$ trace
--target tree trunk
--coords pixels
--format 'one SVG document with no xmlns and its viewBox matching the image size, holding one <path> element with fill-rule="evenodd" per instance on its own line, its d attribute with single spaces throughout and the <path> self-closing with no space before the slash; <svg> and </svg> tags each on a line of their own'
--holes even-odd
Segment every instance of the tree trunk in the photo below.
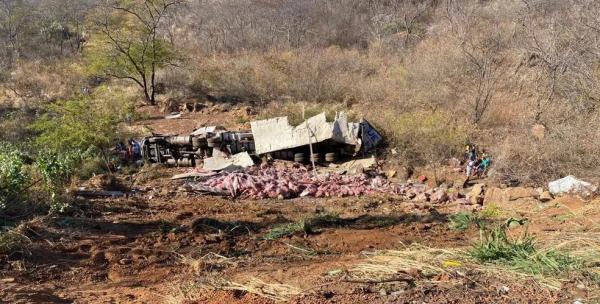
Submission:
<svg viewBox="0 0 600 304">
<path fill-rule="evenodd" d="M 144 93 L 144 97 L 146 104 L 151 105 L 155 105 L 156 103 L 154 96 L 148 92 L 148 88 L 147 87 L 143 87 L 145 88 L 142 88 Z"/>
</svg>

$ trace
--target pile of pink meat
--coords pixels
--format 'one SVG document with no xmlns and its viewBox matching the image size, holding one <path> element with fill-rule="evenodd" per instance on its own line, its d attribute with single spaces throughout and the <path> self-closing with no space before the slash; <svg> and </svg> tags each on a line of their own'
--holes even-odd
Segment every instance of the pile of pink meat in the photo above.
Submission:
<svg viewBox="0 0 600 304">
<path fill-rule="evenodd" d="M 248 168 L 242 172 L 222 173 L 203 182 L 190 185 L 193 190 L 215 193 L 237 197 L 241 197 L 258 199 L 269 198 L 319 197 L 339 197 L 369 195 L 380 193 L 397 194 L 405 195 L 413 190 L 414 186 L 396 184 L 379 175 L 360 174 L 356 175 L 341 175 L 334 172 L 324 176 L 315 177 L 314 173 L 302 166 L 281 168 L 262 165 L 264 166 Z"/>
</svg>

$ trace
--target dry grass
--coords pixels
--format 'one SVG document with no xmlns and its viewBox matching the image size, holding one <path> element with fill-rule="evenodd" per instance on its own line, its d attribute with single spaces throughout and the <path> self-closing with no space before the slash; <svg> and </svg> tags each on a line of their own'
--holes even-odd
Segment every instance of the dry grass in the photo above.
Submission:
<svg viewBox="0 0 600 304">
<path fill-rule="evenodd" d="M 272 284 L 267 283 L 257 278 L 252 277 L 240 283 L 224 280 L 217 281 L 211 283 L 210 288 L 217 290 L 234 290 L 243 291 L 276 301 L 286 301 L 295 296 L 302 294 L 302 290 L 296 287 L 284 284 L 280 284 L 276 283 Z"/>
<path fill-rule="evenodd" d="M 464 249 L 442 249 L 413 244 L 402 250 L 394 250 L 378 251 L 365 253 L 367 261 L 357 265 L 348 270 L 347 280 L 357 282 L 367 282 L 371 283 L 384 282 L 392 280 L 401 280 L 409 274 L 416 282 L 425 281 L 436 284 L 432 278 L 438 274 L 445 273 L 462 276 L 468 280 L 472 280 L 464 276 L 465 270 L 469 269 L 478 271 L 485 275 L 489 275 L 504 278 L 508 280 L 514 280 L 515 283 L 528 281 L 532 279 L 544 287 L 556 290 L 560 289 L 562 284 L 571 280 L 569 277 L 543 274 L 531 274 L 516 270 L 506 266 L 488 263 L 479 263 L 469 258 Z M 586 262 L 586 267 L 576 271 L 576 276 L 587 275 L 598 276 L 597 264 L 600 260 L 597 253 L 600 245 L 597 239 L 590 239 L 578 238 L 539 250 L 565 250 L 569 248 L 586 248 L 586 250 L 579 250 L 569 251 L 573 256 Z M 591 278 L 593 284 L 598 284 Z"/>
<path fill-rule="evenodd" d="M 436 274 L 447 271 L 443 266 L 444 261 L 454 261 L 461 258 L 460 251 L 456 250 L 437 249 L 418 245 L 412 245 L 403 250 L 391 250 L 371 252 L 364 253 L 367 259 L 366 263 L 359 264 L 348 270 L 348 279 L 354 281 L 375 282 L 388 280 L 401 273 L 408 273 L 414 270 L 418 270 L 424 277 L 430 277 Z"/>
</svg>

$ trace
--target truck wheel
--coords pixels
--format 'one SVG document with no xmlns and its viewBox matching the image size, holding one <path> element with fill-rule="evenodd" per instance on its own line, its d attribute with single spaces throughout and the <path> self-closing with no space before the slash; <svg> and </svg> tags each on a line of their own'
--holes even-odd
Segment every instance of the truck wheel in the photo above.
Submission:
<svg viewBox="0 0 600 304">
<path fill-rule="evenodd" d="M 305 158 L 305 154 L 303 153 L 297 153 L 295 154 L 294 155 L 294 162 L 303 163 L 304 163 L 306 159 Z"/>
</svg>

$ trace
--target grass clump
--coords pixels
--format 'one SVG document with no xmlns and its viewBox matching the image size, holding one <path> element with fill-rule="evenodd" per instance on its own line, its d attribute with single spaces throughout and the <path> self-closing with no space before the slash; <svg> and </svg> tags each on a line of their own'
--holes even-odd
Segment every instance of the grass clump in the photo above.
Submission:
<svg viewBox="0 0 600 304">
<path fill-rule="evenodd" d="M 484 221 L 484 217 L 480 215 L 468 212 L 463 212 L 455 214 L 449 216 L 449 224 L 448 224 L 451 229 L 460 231 L 464 231 L 468 229 L 473 225 L 475 225 L 479 227 L 483 226 Z"/>
<path fill-rule="evenodd" d="M 265 234 L 263 238 L 267 240 L 273 240 L 292 235 L 300 232 L 307 234 L 312 233 L 321 228 L 336 227 L 344 224 L 344 220 L 340 218 L 338 214 L 326 212 L 324 213 L 320 213 L 313 217 L 306 219 L 299 220 L 299 221 L 281 224 L 274 226 L 269 232 Z"/>
<path fill-rule="evenodd" d="M 507 230 L 510 225 L 516 222 L 523 225 L 523 221 L 513 219 L 509 219 L 507 222 L 493 229 L 482 229 L 482 240 L 474 246 L 467 254 L 479 262 L 496 264 L 510 267 L 518 271 L 533 275 L 559 275 L 569 271 L 578 269 L 582 267 L 582 262 L 578 259 L 566 253 L 553 250 L 538 250 L 535 245 L 535 238 L 529 235 L 525 231 L 521 236 L 514 238 L 510 238 L 507 234 Z"/>
<path fill-rule="evenodd" d="M 31 241 L 25 236 L 19 233 L 12 231 L 0 231 L 0 254 L 9 254 L 22 253 L 27 252 L 27 249 Z"/>
<path fill-rule="evenodd" d="M 274 226 L 268 233 L 264 235 L 264 240 L 273 240 L 292 235 L 301 232 L 306 233 L 310 233 L 311 229 L 305 220 L 300 220 L 300 221 L 289 223 L 282 224 Z"/>
</svg>

